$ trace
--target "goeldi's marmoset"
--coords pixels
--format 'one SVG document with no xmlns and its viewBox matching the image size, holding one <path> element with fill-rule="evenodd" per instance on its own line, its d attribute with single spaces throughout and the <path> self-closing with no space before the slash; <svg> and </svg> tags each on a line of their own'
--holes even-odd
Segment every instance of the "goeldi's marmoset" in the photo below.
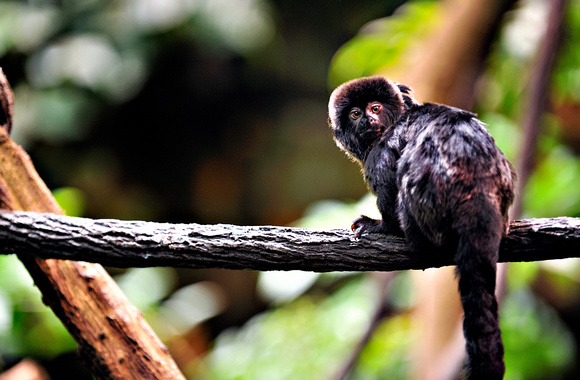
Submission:
<svg viewBox="0 0 580 380">
<path fill-rule="evenodd" d="M 498 305 L 495 297 L 496 267 L 500 242 L 508 228 L 508 209 L 513 200 L 515 175 L 511 165 L 497 146 L 483 123 L 472 113 L 460 109 L 433 103 L 421 103 L 414 99 L 410 88 L 379 76 L 351 80 L 332 92 L 329 103 L 329 122 L 337 145 L 361 165 L 368 187 L 377 197 L 377 205 L 383 220 L 361 216 L 353 221 L 352 228 L 357 239 L 364 233 L 380 233 L 404 236 L 412 249 L 422 252 L 453 252 L 464 314 L 463 326 L 467 355 L 464 375 L 470 379 L 502 379 L 505 371 L 503 359 L 504 351 L 498 321 Z"/>
</svg>

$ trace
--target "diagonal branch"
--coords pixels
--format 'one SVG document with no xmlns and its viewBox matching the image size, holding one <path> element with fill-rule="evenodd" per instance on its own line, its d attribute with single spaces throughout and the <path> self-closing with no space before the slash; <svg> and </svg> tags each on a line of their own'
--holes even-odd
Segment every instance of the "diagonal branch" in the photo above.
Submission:
<svg viewBox="0 0 580 380">
<path fill-rule="evenodd" d="M 4 74 L 2 68 L 0 68 L 0 127 L 5 129 L 8 134 L 11 132 L 13 122 L 14 104 L 14 99 L 12 91 L 7 79 Z"/>
<path fill-rule="evenodd" d="M 262 270 L 299 270 L 320 272 L 337 271 L 387 271 L 430 268 L 453 265 L 452 255 L 423 252 L 410 252 L 403 239 L 378 235 L 367 235 L 357 242 L 347 230 L 315 230 L 295 227 L 215 225 L 156 223 L 139 221 L 99 220 L 23 212 L 6 212 L 0 214 L 0 253 L 8 254 L 13 253 L 34 255 L 38 257 L 95 262 L 114 267 L 146 267 L 157 266 Z M 521 220 L 512 223 L 510 233 L 503 241 L 500 253 L 500 261 L 533 261 L 580 257 L 580 218 L 550 218 Z"/>
</svg>

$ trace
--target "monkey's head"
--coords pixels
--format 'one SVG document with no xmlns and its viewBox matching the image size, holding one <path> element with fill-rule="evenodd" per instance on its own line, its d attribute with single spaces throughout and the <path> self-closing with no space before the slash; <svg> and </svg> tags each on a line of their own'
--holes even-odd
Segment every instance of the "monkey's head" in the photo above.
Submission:
<svg viewBox="0 0 580 380">
<path fill-rule="evenodd" d="M 345 83 L 336 88 L 330 96 L 329 107 L 329 124 L 333 131 L 335 141 L 339 147 L 356 160 L 363 161 L 370 149 L 381 137 L 388 128 L 392 126 L 405 110 L 405 103 L 415 103 L 414 99 L 410 96 L 411 88 L 397 84 L 381 76 L 373 76 L 353 80 Z"/>
</svg>

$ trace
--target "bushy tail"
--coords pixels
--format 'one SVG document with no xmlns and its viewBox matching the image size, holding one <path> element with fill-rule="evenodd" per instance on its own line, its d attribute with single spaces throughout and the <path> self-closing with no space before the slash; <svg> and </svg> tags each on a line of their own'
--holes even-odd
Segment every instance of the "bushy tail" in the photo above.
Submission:
<svg viewBox="0 0 580 380">
<path fill-rule="evenodd" d="M 466 342 L 467 359 L 465 367 L 465 378 L 470 379 L 502 379 L 505 371 L 505 366 L 503 360 L 504 350 L 499 327 L 498 310 L 498 304 L 495 296 L 496 268 L 499 246 L 502 234 L 503 226 L 501 217 L 493 212 L 481 215 L 481 219 L 474 221 L 474 226 L 460 232 L 456 260 L 459 279 L 459 291 L 464 311 L 464 318 L 463 329 Z"/>
</svg>

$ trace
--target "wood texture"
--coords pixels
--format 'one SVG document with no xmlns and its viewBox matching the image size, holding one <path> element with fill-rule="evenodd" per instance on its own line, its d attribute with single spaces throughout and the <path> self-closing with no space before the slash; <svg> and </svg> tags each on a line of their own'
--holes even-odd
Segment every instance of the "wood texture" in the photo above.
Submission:
<svg viewBox="0 0 580 380">
<path fill-rule="evenodd" d="M 11 132 L 13 122 L 14 104 L 13 93 L 7 79 L 3 73 L 2 67 L 0 70 L 0 127 L 4 129 L 8 134 Z"/>
<path fill-rule="evenodd" d="M 214 268 L 264 270 L 299 270 L 320 272 L 335 271 L 389 271 L 437 267 L 453 265 L 453 256 L 443 253 L 409 251 L 403 239 L 378 235 L 367 235 L 356 241 L 348 230 L 318 230 L 290 227 L 260 226 L 250 227 L 221 224 L 213 225 L 156 223 L 139 221 L 97 220 L 50 214 L 13 212 L 0 214 L 0 252 L 7 254 L 14 252 L 42 257 L 87 261 L 120 268 L 161 266 L 195 268 Z M 580 218 L 552 218 L 521 220 L 512 223 L 509 235 L 504 239 L 500 252 L 500 261 L 532 261 L 580 257 Z"/>
</svg>

